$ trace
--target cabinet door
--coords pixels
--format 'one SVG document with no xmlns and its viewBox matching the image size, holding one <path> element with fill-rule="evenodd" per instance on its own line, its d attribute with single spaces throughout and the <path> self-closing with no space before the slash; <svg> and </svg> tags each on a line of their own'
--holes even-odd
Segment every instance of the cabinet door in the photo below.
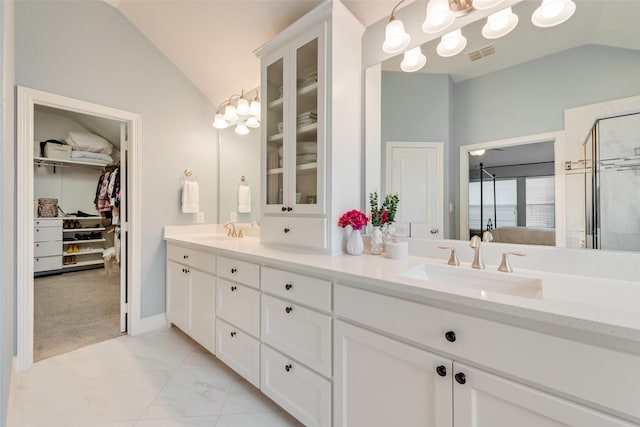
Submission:
<svg viewBox="0 0 640 427">
<path fill-rule="evenodd" d="M 455 380 L 453 386 L 455 427 L 485 426 L 498 427 L 528 426 L 543 427 L 583 427 L 587 426 L 598 427 L 631 427 L 633 424 L 577 404 L 531 388 L 455 362 L 454 367 Z"/>
<path fill-rule="evenodd" d="M 184 331 L 188 333 L 189 325 L 189 288 L 187 268 L 184 266 L 168 260 L 167 265 L 167 315 L 169 322 L 174 324 Z"/>
<path fill-rule="evenodd" d="M 452 426 L 452 361 L 383 336 L 340 321 L 336 321 L 334 331 L 334 427 L 384 426 L 423 427 Z"/>
<path fill-rule="evenodd" d="M 215 342 L 214 338 L 215 304 L 215 276 L 196 270 L 190 269 L 188 274 L 190 282 L 191 293 L 190 294 L 190 322 L 189 335 L 203 346 L 214 353 Z"/>
<path fill-rule="evenodd" d="M 260 387 L 260 342 L 256 339 L 218 318 L 216 321 L 216 356 L 240 375 L 256 387 Z"/>
</svg>

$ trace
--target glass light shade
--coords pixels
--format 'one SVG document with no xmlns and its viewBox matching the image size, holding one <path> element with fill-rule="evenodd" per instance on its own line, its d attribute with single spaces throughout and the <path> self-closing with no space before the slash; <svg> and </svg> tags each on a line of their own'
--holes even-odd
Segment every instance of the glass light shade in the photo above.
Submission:
<svg viewBox="0 0 640 427">
<path fill-rule="evenodd" d="M 237 114 L 242 116 L 244 115 L 248 115 L 249 113 L 249 105 L 248 100 L 244 98 L 240 98 L 237 102 L 236 110 Z"/>
<path fill-rule="evenodd" d="M 382 47 L 384 52 L 389 53 L 396 53 L 402 51 L 410 42 L 410 36 L 406 32 L 403 23 L 399 20 L 394 18 L 386 25 L 386 36 Z"/>
<path fill-rule="evenodd" d="M 420 70 L 426 63 L 426 57 L 422 52 L 420 46 L 419 46 L 405 52 L 404 57 L 400 65 L 401 69 L 406 72 L 414 72 Z"/>
<path fill-rule="evenodd" d="M 487 21 L 482 30 L 482 35 L 488 39 L 496 39 L 506 35 L 512 31 L 517 26 L 519 19 L 517 15 L 512 12 L 512 8 L 509 7 L 488 16 Z"/>
<path fill-rule="evenodd" d="M 242 135 L 246 135 L 249 133 L 249 129 L 244 122 L 240 122 L 236 125 L 235 132 L 237 134 Z"/>
<path fill-rule="evenodd" d="M 229 122 L 235 122 L 239 120 L 239 116 L 238 115 L 235 107 L 231 105 L 227 105 L 225 108 L 224 119 Z"/>
<path fill-rule="evenodd" d="M 255 100 L 252 100 L 249 109 L 249 114 L 256 117 L 257 118 L 259 118 L 261 114 L 261 106 L 259 101 Z"/>
<path fill-rule="evenodd" d="M 480 150 L 475 150 L 469 151 L 469 154 L 476 157 L 484 155 L 486 151 L 485 149 L 478 149 Z"/>
<path fill-rule="evenodd" d="M 218 129 L 224 129 L 228 127 L 229 125 L 227 121 L 224 118 L 222 114 L 217 113 L 214 119 L 213 126 Z"/>
<path fill-rule="evenodd" d="M 438 54 L 443 57 L 451 57 L 456 55 L 462 51 L 466 47 L 467 43 L 467 39 L 462 34 L 460 29 L 458 29 L 446 34 L 442 36 L 441 40 L 436 49 Z"/>
<path fill-rule="evenodd" d="M 250 116 L 246 121 L 246 126 L 250 127 L 251 128 L 257 128 L 260 126 L 260 122 L 257 116 Z"/>
<path fill-rule="evenodd" d="M 568 20 L 574 13 L 577 5 L 571 0 L 543 0 L 542 3 L 534 12 L 531 19 L 533 24 L 539 27 L 546 28 L 561 24 Z"/>
<path fill-rule="evenodd" d="M 427 4 L 425 20 L 422 25 L 422 30 L 427 34 L 436 33 L 442 31 L 449 27 L 455 21 L 455 16 L 449 7 L 448 0 L 430 0 L 428 4 Z"/>
<path fill-rule="evenodd" d="M 503 2 L 505 0 L 473 0 L 472 4 L 475 9 L 480 10 L 488 9 L 496 6 Z"/>
</svg>

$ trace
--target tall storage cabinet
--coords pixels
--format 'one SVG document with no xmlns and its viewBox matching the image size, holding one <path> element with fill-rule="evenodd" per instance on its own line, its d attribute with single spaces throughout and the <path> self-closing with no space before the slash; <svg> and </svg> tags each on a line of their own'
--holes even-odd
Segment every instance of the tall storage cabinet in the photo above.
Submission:
<svg viewBox="0 0 640 427">
<path fill-rule="evenodd" d="M 261 238 L 264 243 L 312 248 L 326 252 L 336 253 L 342 250 L 342 235 L 337 226 L 338 217 L 345 211 L 361 207 L 361 119 L 361 38 L 364 28 L 338 0 L 321 4 L 255 52 L 261 60 L 261 87 L 263 104 L 262 121 L 262 227 Z"/>
</svg>

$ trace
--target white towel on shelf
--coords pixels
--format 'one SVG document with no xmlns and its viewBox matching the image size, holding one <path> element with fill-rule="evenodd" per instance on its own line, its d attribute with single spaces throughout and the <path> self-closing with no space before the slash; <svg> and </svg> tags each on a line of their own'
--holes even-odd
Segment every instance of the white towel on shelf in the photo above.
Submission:
<svg viewBox="0 0 640 427">
<path fill-rule="evenodd" d="M 251 213 L 251 191 L 249 185 L 240 185 L 238 193 L 238 213 Z"/>
<path fill-rule="evenodd" d="M 195 213 L 199 212 L 199 186 L 197 181 L 185 181 L 183 185 L 182 196 L 182 213 Z"/>
</svg>

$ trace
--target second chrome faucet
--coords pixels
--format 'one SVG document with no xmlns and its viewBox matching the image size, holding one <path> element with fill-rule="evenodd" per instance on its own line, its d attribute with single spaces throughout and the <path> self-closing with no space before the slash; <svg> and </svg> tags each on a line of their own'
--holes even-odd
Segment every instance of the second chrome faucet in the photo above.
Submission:
<svg viewBox="0 0 640 427">
<path fill-rule="evenodd" d="M 482 259 L 481 248 L 481 240 L 479 236 L 473 235 L 470 241 L 470 247 L 474 249 L 474 257 L 471 267 L 477 269 L 484 269 L 485 265 Z"/>
</svg>

